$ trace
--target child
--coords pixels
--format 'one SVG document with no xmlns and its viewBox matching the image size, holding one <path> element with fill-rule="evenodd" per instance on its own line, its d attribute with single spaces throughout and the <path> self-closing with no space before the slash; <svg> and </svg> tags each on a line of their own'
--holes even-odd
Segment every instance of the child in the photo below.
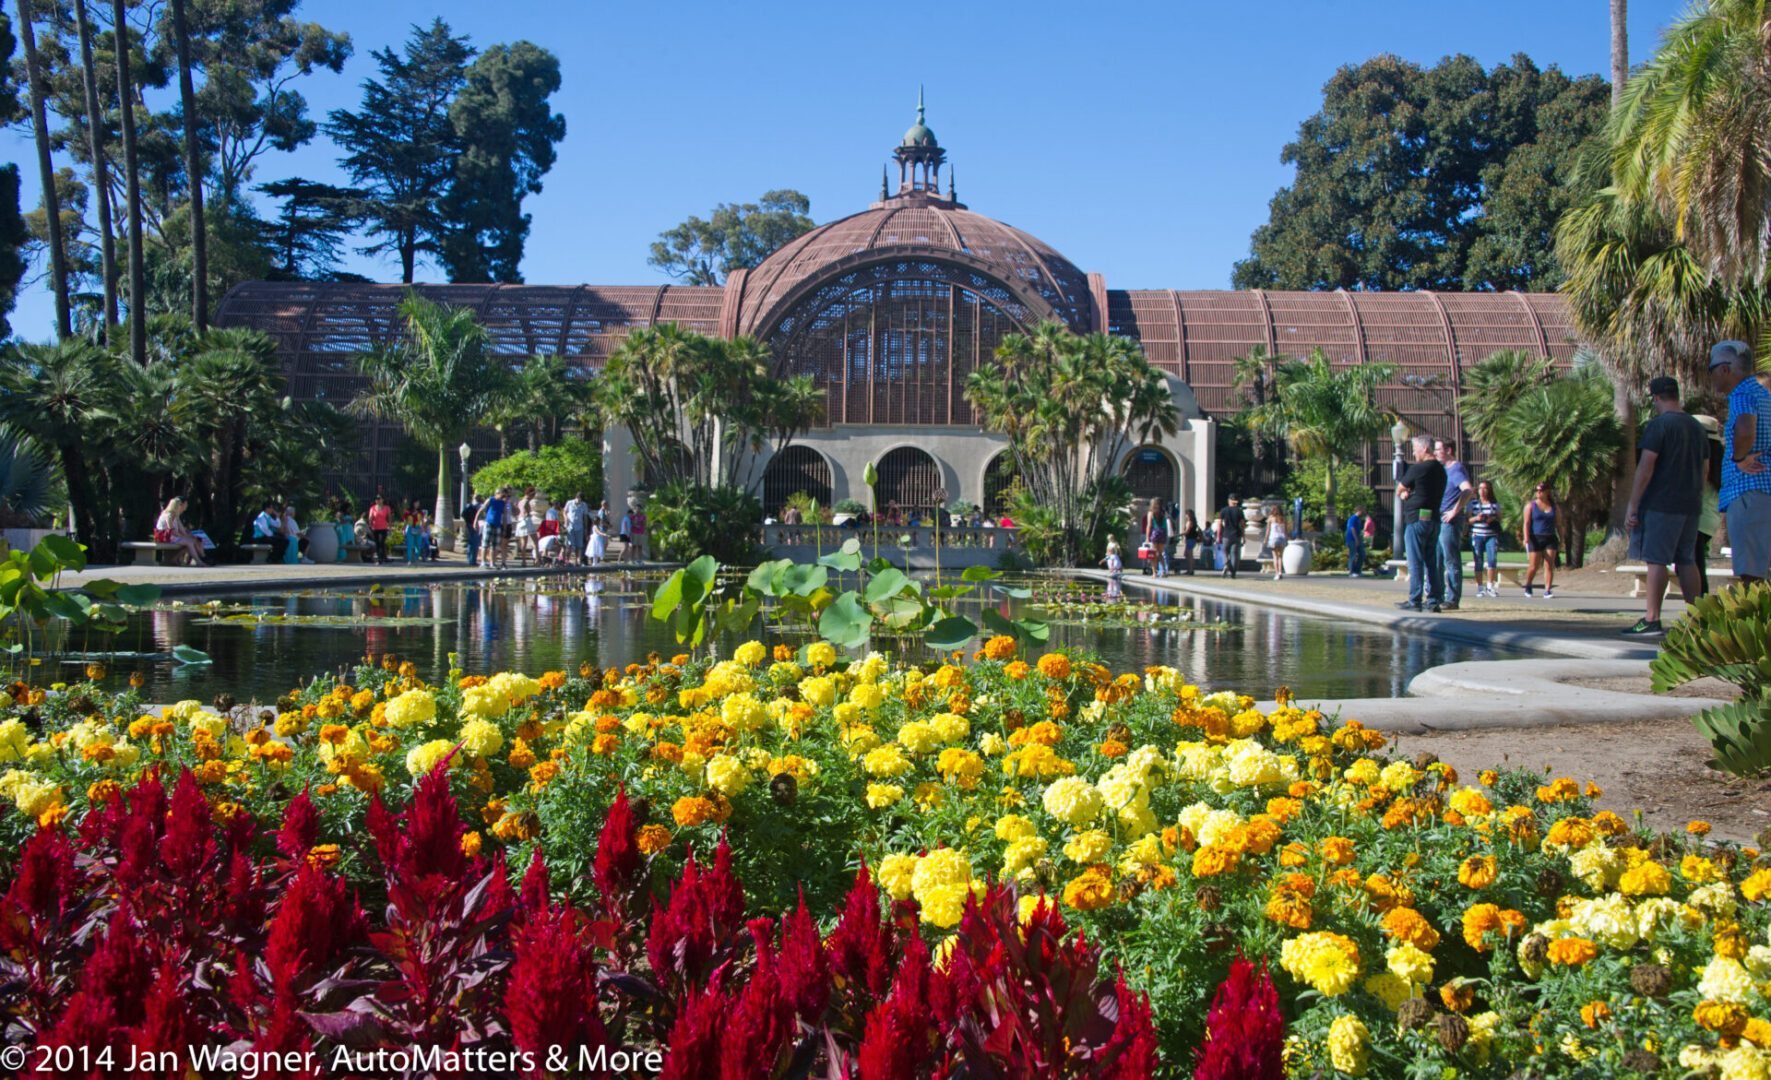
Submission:
<svg viewBox="0 0 1771 1080">
<path fill-rule="evenodd" d="M 604 517 L 598 516 L 590 520 L 590 534 L 585 554 L 592 566 L 600 565 L 607 556 L 607 546 L 610 535 L 605 526 Z"/>
<path fill-rule="evenodd" d="M 1122 589 L 1123 563 L 1120 546 L 1116 539 L 1108 539 L 1104 561 L 1109 574 L 1109 581 L 1106 593 L 1106 598 L 1116 600 L 1122 597 Z"/>
</svg>

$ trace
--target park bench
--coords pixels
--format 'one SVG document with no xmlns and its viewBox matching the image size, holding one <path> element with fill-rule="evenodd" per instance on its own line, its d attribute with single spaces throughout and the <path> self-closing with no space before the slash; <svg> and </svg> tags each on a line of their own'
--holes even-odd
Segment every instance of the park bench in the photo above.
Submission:
<svg viewBox="0 0 1771 1080">
<path fill-rule="evenodd" d="M 129 552 L 132 565 L 139 557 L 139 553 L 145 551 L 153 551 L 156 564 L 165 565 L 165 555 L 175 553 L 180 553 L 185 550 L 183 545 L 172 543 L 160 543 L 152 541 L 128 541 L 121 544 L 121 549 Z"/>
<path fill-rule="evenodd" d="M 1648 566 L 1640 564 L 1617 565 L 1615 573 L 1633 575 L 1632 587 L 1630 595 L 1633 599 L 1642 596 L 1646 591 L 1646 583 Z M 1731 568 L 1708 567 L 1705 572 L 1712 581 L 1718 579 L 1731 580 L 1734 576 Z M 1669 576 L 1676 583 L 1676 572 Z"/>
<path fill-rule="evenodd" d="M 1506 575 L 1512 582 L 1515 587 L 1523 588 L 1523 575 L 1527 567 L 1502 563 L 1498 568 L 1501 574 Z M 1396 570 L 1396 580 L 1406 587 L 1408 576 L 1407 563 L 1405 559 L 1392 559 L 1384 562 L 1384 568 Z M 1476 567 L 1474 561 L 1466 561 L 1463 568 L 1466 576 L 1474 574 Z"/>
<path fill-rule="evenodd" d="M 240 545 L 240 550 L 250 554 L 250 564 L 267 564 L 272 545 L 267 543 L 249 543 Z"/>
</svg>

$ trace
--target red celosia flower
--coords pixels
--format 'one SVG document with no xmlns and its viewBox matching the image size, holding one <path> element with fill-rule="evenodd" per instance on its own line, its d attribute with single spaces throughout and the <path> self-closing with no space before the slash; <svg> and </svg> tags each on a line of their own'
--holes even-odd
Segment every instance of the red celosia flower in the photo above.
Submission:
<svg viewBox="0 0 1771 1080">
<path fill-rule="evenodd" d="M 1253 964 L 1240 956 L 1232 965 L 1227 979 L 1220 985 L 1207 1018 L 1206 1039 L 1194 1080 L 1282 1080 L 1284 1075 L 1283 1058 L 1284 1024 L 1276 992 L 1263 963 L 1257 978 Z"/>
<path fill-rule="evenodd" d="M 349 894 L 345 879 L 333 877 L 303 861 L 271 920 L 265 956 L 278 995 L 290 994 L 308 973 L 325 973 L 341 950 L 366 936 L 368 924 L 363 911 Z"/>
<path fill-rule="evenodd" d="M 877 888 L 864 861 L 847 898 L 837 925 L 826 942 L 832 971 L 846 981 L 849 991 L 865 1009 L 883 999 L 890 985 L 894 964 L 895 936 L 891 927 L 883 923 Z"/>
<path fill-rule="evenodd" d="M 860 1080 L 896 1080 L 917 1075 L 929 1049 L 927 1017 L 923 1005 L 895 987 L 891 997 L 868 1015 L 857 1057 Z"/>
<path fill-rule="evenodd" d="M 215 841 L 211 807 L 193 773 L 187 769 L 181 773 L 172 797 L 164 835 L 160 843 L 161 860 L 174 881 L 190 883 L 197 880 L 215 852 Z"/>
<path fill-rule="evenodd" d="M 320 820 L 318 812 L 310 797 L 306 786 L 285 808 L 282 825 L 276 840 L 276 849 L 292 861 L 304 860 L 306 854 L 318 841 Z"/>
<path fill-rule="evenodd" d="M 184 979 L 176 965 L 168 959 L 160 968 L 146 1002 L 144 1022 L 130 1034 L 129 1041 L 139 1061 L 156 1062 L 162 1052 L 171 1051 L 177 1059 L 185 1059 L 189 1047 L 205 1042 L 203 1029 L 188 1013 L 184 993 Z M 183 1070 L 164 1074 L 151 1070 L 148 1075 L 157 1076 L 164 1075 L 170 1080 L 183 1077 Z"/>
<path fill-rule="evenodd" d="M 532 852 L 531 860 L 523 878 L 518 915 L 530 918 L 538 917 L 546 914 L 550 907 L 550 889 L 549 876 L 540 845 L 536 845 Z"/>
<path fill-rule="evenodd" d="M 722 1022 L 731 1004 L 722 993 L 717 975 L 702 991 L 689 991 L 665 1044 L 669 1049 L 657 1080 L 720 1080 L 719 1033 Z"/>
<path fill-rule="evenodd" d="M 829 963 L 815 922 L 807 910 L 802 887 L 797 910 L 783 920 L 782 950 L 777 962 L 782 994 L 799 1018 L 816 1027 L 822 1020 L 828 1004 L 830 977 Z"/>
<path fill-rule="evenodd" d="M 1108 1057 L 1117 1051 L 1119 1055 L 1103 1075 L 1103 1080 L 1143 1080 L 1155 1074 L 1158 1060 L 1157 1038 L 1148 993 L 1132 993 L 1121 970 L 1116 985 L 1119 1020 L 1107 1051 Z M 1268 1080 L 1264 1076 L 1254 1080 Z"/>
<path fill-rule="evenodd" d="M 731 854 L 723 830 L 712 870 L 703 881 L 711 916 L 717 933 L 722 938 L 737 933 L 743 924 L 745 900 L 741 885 L 732 871 Z"/>
<path fill-rule="evenodd" d="M 577 928 L 577 915 L 568 907 L 550 909 L 543 898 L 539 908 L 531 909 L 528 921 L 512 934 L 514 957 L 504 997 L 505 1012 L 516 1047 L 533 1055 L 538 1067 L 533 1075 L 544 1075 L 542 1066 L 553 1047 L 559 1047 L 569 1060 L 577 1061 L 580 1045 L 593 1050 L 608 1040 L 595 1010 L 596 972 L 590 949 Z"/>
<path fill-rule="evenodd" d="M 593 881 L 605 904 L 609 904 L 628 891 L 640 866 L 641 857 L 636 838 L 637 824 L 622 784 L 608 813 L 599 837 L 594 862 Z"/>
<path fill-rule="evenodd" d="M 721 1080 L 745 1080 L 773 1075 L 777 1059 L 795 1029 L 793 1008 L 782 994 L 770 938 L 773 927 L 771 920 L 756 919 L 749 926 L 756 950 L 756 967 L 734 1006 L 730 1008 L 720 1034 L 719 1073 Z"/>
<path fill-rule="evenodd" d="M 74 870 L 73 849 L 66 836 L 57 828 L 40 828 L 21 850 L 17 867 L 17 875 L 0 904 L 0 942 L 8 951 L 24 943 L 10 939 L 15 920 L 25 921 L 53 919 L 78 898 L 79 879 Z"/>
</svg>

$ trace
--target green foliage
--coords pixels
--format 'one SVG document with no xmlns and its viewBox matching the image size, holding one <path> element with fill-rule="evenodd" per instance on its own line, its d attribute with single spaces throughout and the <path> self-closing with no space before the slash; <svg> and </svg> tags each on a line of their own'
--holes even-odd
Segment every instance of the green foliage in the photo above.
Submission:
<svg viewBox="0 0 1771 1080">
<path fill-rule="evenodd" d="M 19 209 L 19 193 L 20 177 L 17 164 L 0 165 L 0 338 L 11 337 L 11 325 L 5 318 L 15 307 L 18 285 L 26 268 L 23 249 L 30 238 Z"/>
<path fill-rule="evenodd" d="M 1027 494 L 1021 505 L 1048 507 L 1056 522 L 1055 548 L 1033 551 L 1035 558 L 1077 562 L 1113 535 L 1129 491 L 1111 471 L 1127 449 L 1177 432 L 1180 418 L 1162 373 L 1149 364 L 1134 342 L 1104 334 L 1074 335 L 1061 322 L 1040 322 L 1031 335 L 1007 334 L 996 349 L 996 362 L 970 374 L 964 393 L 984 427 L 1007 435 L 1016 473 Z"/>
<path fill-rule="evenodd" d="M 0 523 L 16 527 L 31 527 L 50 517 L 57 509 L 54 496 L 59 491 L 65 503 L 65 491 L 50 456 L 26 436 L 0 423 Z"/>
<path fill-rule="evenodd" d="M 1623 438 L 1614 410 L 1612 383 L 1594 368 L 1590 367 L 1522 392 L 1497 423 L 1489 466 L 1512 492 L 1530 492 L 1538 482 L 1548 482 L 1562 511 L 1561 527 L 1568 538 L 1571 562 L 1578 567 L 1584 555 L 1584 530 L 1603 521 L 1609 507 L 1613 461 Z"/>
<path fill-rule="evenodd" d="M 1301 460 L 1293 466 L 1282 485 L 1281 494 L 1288 500 L 1303 496 L 1305 519 L 1326 521 L 1326 489 L 1328 462 L 1319 456 Z M 1366 506 L 1368 512 L 1383 513 L 1376 491 L 1347 472 L 1343 471 L 1337 481 L 1337 506 L 1349 512 L 1360 505 Z"/>
<path fill-rule="evenodd" d="M 411 283 L 420 255 L 437 261 L 453 280 L 520 282 L 518 267 L 530 221 L 520 210 L 522 197 L 540 190 L 540 178 L 554 163 L 554 146 L 564 135 L 564 118 L 548 112 L 547 99 L 561 85 L 556 57 L 527 42 L 492 48 L 475 60 L 475 50 L 439 17 L 427 28 L 415 28 L 402 53 L 387 49 L 374 52 L 380 76 L 365 82 L 360 110 L 333 110 L 324 128 L 346 153 L 340 163 L 360 190 L 355 210 L 375 239 L 367 253 L 394 252 L 400 260 L 403 281 Z"/>
<path fill-rule="evenodd" d="M 1666 635 L 1660 651 L 1651 665 L 1653 689 L 1661 693 L 1702 677 L 1718 678 L 1740 687 L 1740 700 L 1730 706 L 1707 710 L 1693 719 L 1697 727 L 1713 743 L 1719 764 L 1737 774 L 1752 775 L 1771 766 L 1771 586 L 1757 582 L 1737 585 L 1695 600 Z"/>
<path fill-rule="evenodd" d="M 866 509 L 865 503 L 853 498 L 844 498 L 836 501 L 832 509 L 837 513 L 844 513 L 853 515 L 863 513 Z"/>
<path fill-rule="evenodd" d="M 1245 420 L 1254 431 L 1289 443 L 1304 460 L 1319 459 L 1326 464 L 1322 474 L 1325 526 L 1332 530 L 1338 522 L 1338 473 L 1342 462 L 1381 436 L 1390 424 L 1391 414 L 1375 404 L 1376 389 L 1393 378 L 1397 370 L 1392 364 L 1372 363 L 1336 369 L 1319 347 L 1303 360 L 1283 362 L 1276 370 L 1271 398 L 1250 410 Z"/>
<path fill-rule="evenodd" d="M 1323 89 L 1323 109 L 1304 121 L 1280 160 L 1297 168 L 1295 183 L 1281 189 L 1271 201 L 1270 221 L 1253 233 L 1250 258 L 1237 264 L 1232 281 L 1239 288 L 1400 290 L 1554 289 L 1563 278 L 1550 237 L 1560 213 L 1579 196 L 1566 187 L 1581 143 L 1600 131 L 1605 119 L 1609 87 L 1596 75 L 1570 79 L 1554 66 L 1542 70 L 1522 54 L 1488 71 L 1467 55 L 1448 57 L 1429 69 L 1385 54 L 1339 70 Z"/>
<path fill-rule="evenodd" d="M 584 439 L 568 438 L 563 442 L 534 451 L 520 451 L 477 470 L 473 475 L 472 488 L 479 492 L 489 492 L 500 486 L 509 486 L 518 491 L 531 486 L 550 495 L 559 504 L 582 491 L 593 504 L 603 486 L 603 467 L 600 447 Z"/>
<path fill-rule="evenodd" d="M 735 270 L 753 268 L 774 251 L 814 228 L 809 213 L 809 199 L 798 191 L 787 189 L 766 192 L 757 203 L 717 205 L 707 221 L 695 216 L 660 234 L 660 239 L 652 243 L 648 263 L 687 285 L 719 285 Z"/>
<path fill-rule="evenodd" d="M 1462 383 L 1464 392 L 1458 402 L 1469 438 L 1493 452 L 1500 440 L 1499 432 L 1506 415 L 1527 391 L 1546 384 L 1555 378 L 1550 359 L 1515 350 L 1499 350 L 1464 372 Z"/>
<path fill-rule="evenodd" d="M 125 629 L 128 605 L 150 604 L 160 596 L 160 588 L 152 585 L 126 585 L 104 577 L 83 583 L 80 590 L 61 590 L 54 586 L 63 571 L 80 571 L 86 567 L 86 548 L 63 535 L 51 534 L 30 551 L 11 550 L 0 561 L 0 626 L 4 628 L 0 651 L 30 663 L 43 625 L 53 619 L 75 628 L 90 628 L 113 634 Z"/>
<path fill-rule="evenodd" d="M 752 564 L 762 555 L 762 508 L 759 499 L 744 490 L 730 487 L 712 488 L 693 484 L 673 483 L 661 487 L 652 494 L 645 508 L 648 516 L 648 536 L 656 556 L 688 561 L 707 555 L 724 564 Z"/>
</svg>

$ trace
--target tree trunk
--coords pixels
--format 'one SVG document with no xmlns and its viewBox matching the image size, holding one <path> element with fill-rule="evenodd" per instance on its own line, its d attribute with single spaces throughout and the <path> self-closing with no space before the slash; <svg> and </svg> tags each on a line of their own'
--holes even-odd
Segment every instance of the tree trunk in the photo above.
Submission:
<svg viewBox="0 0 1771 1080">
<path fill-rule="evenodd" d="M 103 148 L 102 123 L 95 66 L 92 55 L 90 23 L 87 16 L 85 0 L 74 0 L 83 77 L 94 185 L 101 238 L 101 267 L 103 279 L 105 340 L 107 345 L 114 348 L 113 333 L 118 323 L 117 275 L 115 247 L 112 226 L 111 196 L 108 172 Z"/>
<path fill-rule="evenodd" d="M 34 138 L 37 152 L 43 203 L 46 212 L 50 261 L 50 281 L 54 297 L 58 339 L 67 339 L 72 335 L 68 287 L 68 275 L 58 195 L 55 186 L 55 176 L 46 117 L 45 99 L 46 95 L 34 28 L 34 16 L 31 0 L 19 0 L 19 14 L 23 33 Z"/>
<path fill-rule="evenodd" d="M 1610 0 L 1610 47 L 1612 92 L 1611 96 L 1613 110 L 1620 105 L 1629 70 L 1627 39 L 1627 0 Z"/>
<path fill-rule="evenodd" d="M 438 484 L 433 525 L 433 538 L 437 535 L 437 531 L 446 528 L 451 528 L 454 517 L 450 490 L 451 478 L 448 440 L 440 440 L 438 447 Z"/>
<path fill-rule="evenodd" d="M 137 151 L 126 0 L 113 0 L 121 129 L 124 153 L 128 223 L 128 247 L 130 354 L 138 365 L 145 366 L 147 362 L 144 264 L 139 163 Z"/>
<path fill-rule="evenodd" d="M 1614 377 L 1614 410 L 1623 436 L 1615 460 L 1607 530 L 1607 541 L 1625 536 L 1628 504 L 1632 488 L 1636 462 L 1635 445 L 1635 403 L 1628 386 L 1628 382 L 1619 371 Z"/>
<path fill-rule="evenodd" d="M 78 444 L 66 444 L 58 448 L 77 534 L 95 560 L 109 555 L 99 536 L 86 464 Z"/>
<path fill-rule="evenodd" d="M 1329 456 L 1328 463 L 1325 496 L 1325 511 L 1323 525 L 1324 534 L 1333 536 L 1338 524 L 1337 501 L 1338 492 L 1335 457 Z"/>
<path fill-rule="evenodd" d="M 179 74 L 179 83 L 183 116 L 185 155 L 189 191 L 193 253 L 193 286 L 192 290 L 193 322 L 198 333 L 206 330 L 208 304 L 206 235 L 201 164 L 196 137 L 196 111 L 191 73 L 189 34 L 185 10 L 185 0 L 171 0 Z"/>
</svg>

